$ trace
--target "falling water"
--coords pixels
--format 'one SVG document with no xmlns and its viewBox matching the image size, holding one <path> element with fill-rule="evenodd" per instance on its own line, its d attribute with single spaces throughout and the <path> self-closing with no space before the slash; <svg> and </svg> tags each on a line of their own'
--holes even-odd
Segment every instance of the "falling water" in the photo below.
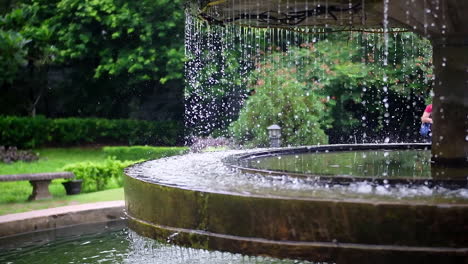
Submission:
<svg viewBox="0 0 468 264">
<path fill-rule="evenodd" d="M 396 129 L 394 125 L 402 109 L 390 104 L 395 92 L 391 91 L 395 86 L 408 89 L 407 93 L 399 96 L 397 100 L 407 102 L 408 106 L 404 111 L 409 112 L 417 110 L 429 88 L 421 88 L 415 93 L 411 92 L 414 83 L 421 79 L 430 87 L 433 78 L 430 67 L 420 67 L 430 71 L 405 76 L 404 80 L 394 80 L 387 76 L 387 68 L 407 68 L 413 64 L 420 65 L 419 59 L 429 53 L 431 49 L 411 50 L 415 39 L 420 43 L 420 37 L 403 29 L 390 27 L 388 15 L 389 0 L 384 1 L 383 29 L 366 28 L 361 25 L 365 23 L 363 15 L 358 16 L 353 13 L 353 2 L 349 1 L 346 11 L 334 15 L 344 27 L 333 28 L 299 25 L 291 26 L 298 21 L 292 14 L 297 14 L 302 6 L 307 15 L 303 21 L 325 19 L 316 15 L 322 7 L 318 1 L 306 2 L 301 6 L 295 1 L 290 0 L 277 3 L 276 9 L 266 13 L 259 12 L 262 1 L 253 2 L 253 11 L 248 9 L 246 5 L 229 11 L 230 20 L 222 23 L 195 15 L 196 11 L 188 10 L 186 14 L 186 90 L 185 94 L 186 108 L 185 122 L 189 132 L 189 136 L 228 135 L 227 129 L 233 121 L 237 120 L 239 113 L 250 96 L 254 96 L 258 87 L 273 87 L 277 85 L 272 79 L 263 77 L 267 71 L 275 71 L 286 77 L 289 73 L 283 72 L 286 68 L 295 71 L 292 76 L 302 75 L 314 77 L 292 81 L 306 82 L 304 96 L 315 92 L 324 104 L 335 103 L 333 96 L 327 95 L 321 99 L 325 92 L 312 88 L 326 86 L 330 75 L 334 74 L 335 63 L 329 56 L 325 42 L 335 43 L 337 39 L 348 40 L 340 45 L 355 43 L 361 50 L 358 55 L 365 64 L 372 64 L 374 68 L 370 74 L 382 76 L 382 84 L 358 83 L 362 87 L 359 102 L 366 110 L 358 119 L 361 123 L 362 130 L 346 138 L 341 142 L 393 142 L 402 136 L 392 136 L 396 133 L 408 135 L 407 139 L 415 136 L 412 132 L 404 133 L 402 128 Z M 378 119 L 385 134 L 371 137 L 367 135 L 369 131 L 369 122 Z M 350 89 L 350 94 L 342 93 L 340 103 L 350 103 L 349 98 L 355 98 Z M 211 5 L 209 15 L 215 17 L 224 10 Z M 373 106 L 383 116 L 372 116 Z M 324 17 L 330 19 L 333 13 L 325 12 Z M 381 105 L 372 105 L 372 100 L 379 101 Z M 263 113 L 254 112 L 260 120 Z M 344 84 L 344 90 L 354 84 Z M 410 16 L 409 10 L 406 14 L 408 21 Z M 305 74 L 306 69 L 315 69 Z M 360 4 L 365 8 L 365 0 Z M 421 102 L 413 106 L 415 100 Z M 313 108 L 306 112 L 314 112 Z"/>
</svg>

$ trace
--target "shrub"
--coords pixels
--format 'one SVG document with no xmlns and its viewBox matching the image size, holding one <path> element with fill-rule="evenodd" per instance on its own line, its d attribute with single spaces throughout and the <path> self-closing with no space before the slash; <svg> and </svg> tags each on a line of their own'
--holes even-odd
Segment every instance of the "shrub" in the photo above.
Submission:
<svg viewBox="0 0 468 264">
<path fill-rule="evenodd" d="M 283 145 L 304 145 L 323 144 L 329 141 L 324 129 L 328 128 L 331 121 L 327 112 L 327 107 L 330 103 L 322 96 L 313 90 L 307 88 L 305 83 L 299 82 L 290 74 L 288 70 L 282 69 L 276 71 L 269 71 L 265 70 L 263 77 L 270 79 L 269 83 L 259 82 L 255 87 L 256 92 L 253 96 L 249 97 L 240 113 L 238 120 L 232 123 L 229 129 L 235 139 L 242 144 L 257 146 L 267 146 L 269 141 L 267 127 L 273 124 L 278 124 L 282 129 L 282 139 Z"/>
<path fill-rule="evenodd" d="M 82 188 L 82 192 L 92 192 L 107 189 L 111 183 L 115 183 L 119 187 L 123 186 L 123 169 L 135 163 L 143 160 L 154 159 L 180 154 L 185 152 L 189 149 L 185 147 L 162 147 L 140 146 L 135 146 L 131 147 L 104 147 L 103 151 L 109 156 L 105 162 L 81 162 L 68 165 L 62 168 L 61 170 L 73 172 L 77 179 L 83 179 Z"/>
<path fill-rule="evenodd" d="M 0 145 L 11 146 L 16 146 L 20 148 L 33 148 L 46 145 L 63 146 L 77 145 L 85 143 L 118 144 L 126 144 L 130 145 L 141 144 L 162 145 L 171 146 L 176 144 L 182 133 L 182 126 L 178 123 L 169 121 L 165 122 L 152 122 L 148 121 L 119 119 L 113 120 L 97 118 L 73 118 L 49 119 L 41 116 L 33 117 L 0 116 Z"/>
<path fill-rule="evenodd" d="M 51 140 L 50 134 L 51 128 L 51 119 L 46 119 L 45 117 L 39 116 L 35 118 L 25 117 L 7 116 L 5 117 L 0 117 L 0 145 L 11 146 L 15 146 L 21 148 L 32 148 L 43 145 Z"/>
<path fill-rule="evenodd" d="M 135 163 L 135 161 L 120 161 L 113 158 L 108 158 L 105 162 L 101 163 L 89 162 L 82 162 L 68 165 L 63 168 L 64 171 L 68 171 L 74 173 L 77 179 L 83 179 L 82 188 L 82 192 L 91 192 L 98 191 L 106 189 L 110 181 L 113 180 L 116 182 L 119 187 L 123 186 L 123 169 Z"/>
<path fill-rule="evenodd" d="M 103 150 L 107 155 L 107 156 L 114 157 L 118 160 L 143 160 L 156 159 L 169 156 L 182 154 L 189 149 L 185 147 L 163 147 L 141 146 L 133 146 L 131 147 L 104 147 Z"/>
<path fill-rule="evenodd" d="M 15 162 L 18 161 L 24 161 L 29 162 L 34 161 L 38 159 L 38 155 L 37 154 L 30 151 L 23 151 L 19 150 L 15 147 L 13 147 L 5 148 L 4 146 L 0 146 L 0 162 L 9 163 Z"/>
</svg>

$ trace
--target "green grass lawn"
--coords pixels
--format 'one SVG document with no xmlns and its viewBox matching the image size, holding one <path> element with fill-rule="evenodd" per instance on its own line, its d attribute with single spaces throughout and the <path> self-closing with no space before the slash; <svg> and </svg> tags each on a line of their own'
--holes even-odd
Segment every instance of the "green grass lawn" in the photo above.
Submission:
<svg viewBox="0 0 468 264">
<path fill-rule="evenodd" d="M 113 189 L 90 193 L 65 196 L 67 195 L 58 196 L 54 196 L 53 198 L 45 200 L 33 201 L 34 202 L 25 201 L 13 203 L 0 203 L 0 215 L 24 212 L 28 211 L 44 209 L 62 206 L 96 202 L 107 201 L 124 200 L 124 193 L 123 188 L 116 188 L 118 189 Z"/>
<path fill-rule="evenodd" d="M 102 201 L 117 200 L 123 199 L 123 189 L 119 185 L 113 177 L 106 186 L 106 191 L 76 195 L 67 196 L 62 183 L 67 180 L 61 179 L 53 180 L 49 186 L 49 190 L 53 197 L 51 200 L 41 201 L 26 201 L 32 192 L 32 187 L 28 181 L 0 182 L 0 214 L 13 213 L 77 203 Z M 0 175 L 15 174 L 63 171 L 63 167 L 70 164 L 88 161 L 95 163 L 105 162 L 108 157 L 103 148 L 44 148 L 33 151 L 39 154 L 39 160 L 32 162 L 17 162 L 10 164 L 0 163 Z M 175 155 L 182 151 L 186 151 L 188 148 L 177 148 L 157 147 L 151 150 L 156 153 L 162 153 L 167 152 L 167 155 Z M 151 147 L 134 147 L 129 153 L 137 152 L 137 159 L 150 158 L 150 154 L 146 153 L 146 149 Z M 124 146 L 120 151 L 127 151 Z"/>
<path fill-rule="evenodd" d="M 0 163 L 0 175 L 29 173 L 52 172 L 61 171 L 61 168 L 68 164 L 85 161 L 105 161 L 106 157 L 101 148 L 49 148 L 33 150 L 34 152 L 39 153 L 40 160 L 33 162 L 17 162 L 10 164 Z M 27 200 L 32 191 L 32 187 L 28 181 L 17 181 L 15 182 L 0 182 L 0 205 L 7 203 L 23 202 Z M 64 179 L 55 179 L 49 186 L 49 190 L 53 196 L 58 198 L 66 196 L 65 189 L 61 183 L 65 181 Z"/>
<path fill-rule="evenodd" d="M 39 154 L 40 160 L 33 162 L 17 162 L 10 164 L 0 163 L 0 175 L 11 174 L 31 173 L 50 172 L 60 171 L 61 168 L 69 164 L 84 161 L 95 161 L 97 162 L 106 160 L 106 155 L 101 148 L 47 148 L 43 149 L 38 149 L 33 151 Z"/>
</svg>

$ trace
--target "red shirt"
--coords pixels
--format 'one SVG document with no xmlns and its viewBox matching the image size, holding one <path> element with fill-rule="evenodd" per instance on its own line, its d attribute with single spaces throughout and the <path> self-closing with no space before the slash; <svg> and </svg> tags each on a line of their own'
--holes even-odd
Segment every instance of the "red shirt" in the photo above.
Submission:
<svg viewBox="0 0 468 264">
<path fill-rule="evenodd" d="M 425 108 L 425 112 L 430 113 L 432 113 L 432 104 L 430 104 Z"/>
</svg>

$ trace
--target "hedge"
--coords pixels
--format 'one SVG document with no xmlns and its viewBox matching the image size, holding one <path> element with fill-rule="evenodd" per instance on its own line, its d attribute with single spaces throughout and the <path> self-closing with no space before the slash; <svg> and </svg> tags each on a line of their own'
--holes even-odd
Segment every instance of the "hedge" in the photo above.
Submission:
<svg viewBox="0 0 468 264">
<path fill-rule="evenodd" d="M 119 160 L 123 161 L 128 160 L 145 160 L 156 159 L 169 156 L 182 154 L 188 151 L 188 147 L 163 147 L 141 146 L 133 146 L 131 147 L 104 147 L 103 150 L 106 155 L 110 157 L 114 157 Z"/>
<path fill-rule="evenodd" d="M 77 179 L 83 179 L 82 188 L 82 192 L 90 192 L 103 190 L 108 188 L 110 182 L 115 183 L 119 186 L 123 186 L 123 169 L 135 163 L 143 160 L 154 159 L 181 154 L 189 150 L 185 147 L 161 147 L 139 146 L 135 146 L 131 147 L 104 147 L 103 149 L 109 158 L 104 162 L 81 162 L 68 165 L 62 168 L 62 170 L 73 172 Z"/>
<path fill-rule="evenodd" d="M 113 180 L 119 187 L 123 186 L 123 169 L 135 163 L 137 161 L 120 161 L 113 158 L 109 158 L 104 162 L 83 162 L 71 164 L 64 167 L 63 170 L 66 171 L 73 172 L 77 179 L 83 180 L 82 185 L 82 192 L 91 192 L 103 190 L 107 189 L 109 182 Z"/>
<path fill-rule="evenodd" d="M 9 146 L 15 146 L 19 148 L 34 148 L 46 145 L 61 146 L 79 145 L 85 143 L 135 145 L 159 145 L 172 146 L 177 144 L 183 132 L 183 128 L 180 124 L 171 121 L 161 122 L 154 122 L 138 120 L 121 119 L 83 118 L 71 118 L 51 119 L 40 116 L 34 117 L 0 116 L 0 145 Z"/>
</svg>

